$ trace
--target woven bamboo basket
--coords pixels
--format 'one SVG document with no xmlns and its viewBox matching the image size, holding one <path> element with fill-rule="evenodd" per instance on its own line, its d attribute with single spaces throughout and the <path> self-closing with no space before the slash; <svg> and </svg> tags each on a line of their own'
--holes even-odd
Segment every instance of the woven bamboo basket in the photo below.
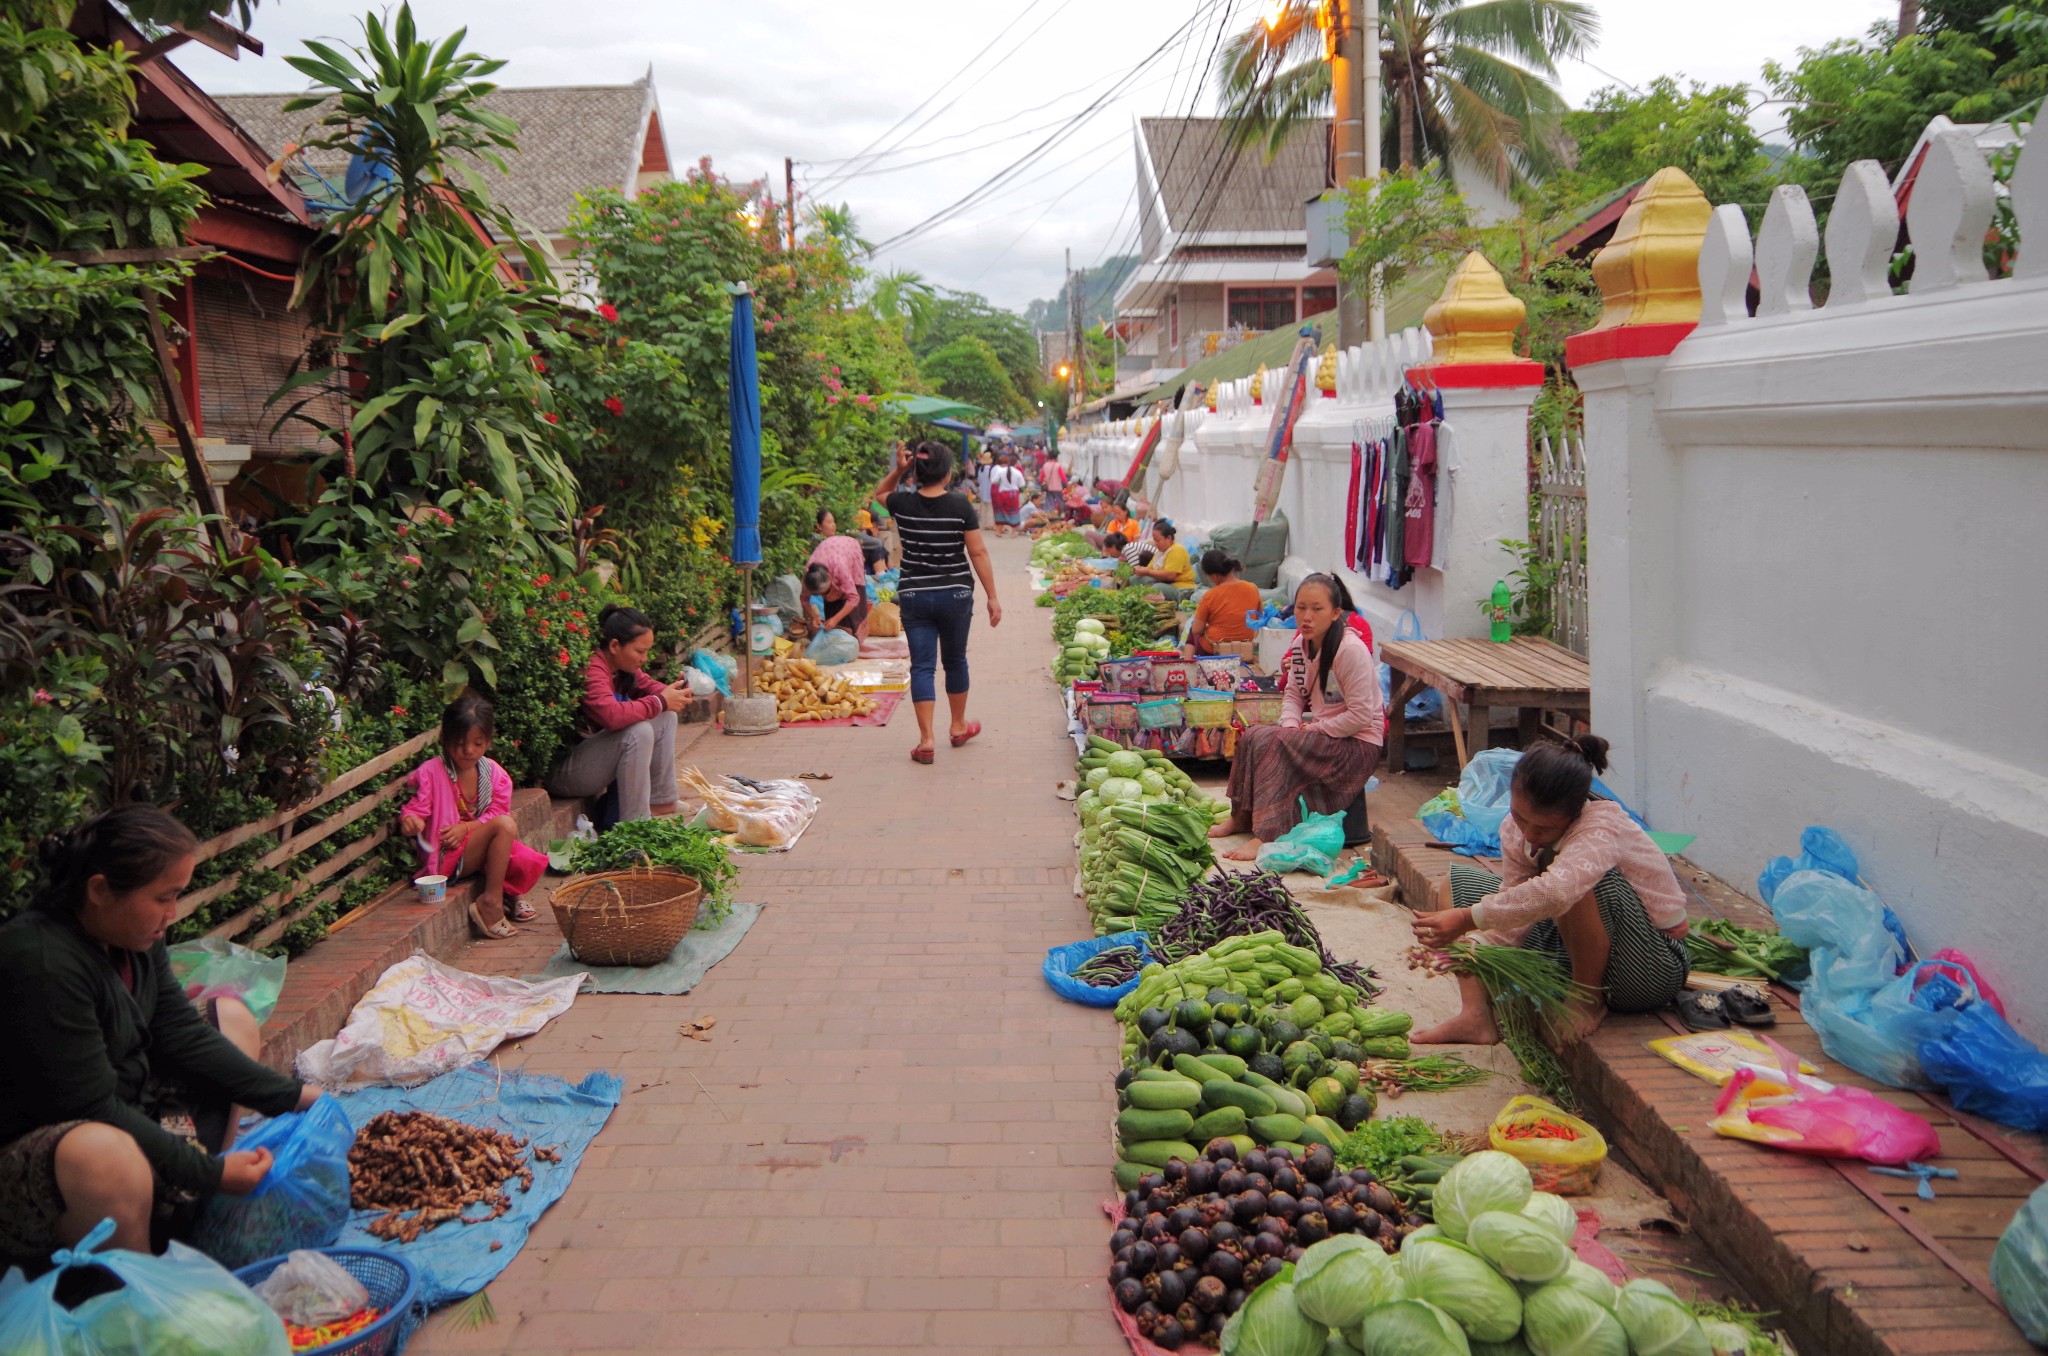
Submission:
<svg viewBox="0 0 2048 1356">
<path fill-rule="evenodd" d="M 552 907 L 559 927 L 574 958 L 589 965 L 645 967 L 664 961 L 694 925 L 703 892 L 700 881 L 676 868 L 648 865 L 632 869 L 590 874 L 567 883 L 553 892 Z"/>
</svg>

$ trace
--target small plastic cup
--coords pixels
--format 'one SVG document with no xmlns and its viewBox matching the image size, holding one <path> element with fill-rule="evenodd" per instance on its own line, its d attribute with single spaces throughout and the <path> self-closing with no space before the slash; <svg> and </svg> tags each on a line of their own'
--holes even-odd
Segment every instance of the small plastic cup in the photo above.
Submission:
<svg viewBox="0 0 2048 1356">
<path fill-rule="evenodd" d="M 420 902 L 429 904 L 441 902 L 446 896 L 448 881 L 446 875 L 431 875 L 415 878 L 413 882 Z"/>
</svg>

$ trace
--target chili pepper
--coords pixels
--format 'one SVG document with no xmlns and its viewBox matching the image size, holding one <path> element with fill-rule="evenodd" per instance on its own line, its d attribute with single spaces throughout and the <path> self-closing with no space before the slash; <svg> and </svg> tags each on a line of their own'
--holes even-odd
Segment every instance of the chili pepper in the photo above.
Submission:
<svg viewBox="0 0 2048 1356">
<path fill-rule="evenodd" d="M 288 1339 L 294 1351 L 310 1350 L 340 1341 L 365 1329 L 382 1316 L 383 1310 L 372 1307 L 365 1309 L 346 1319 L 314 1327 L 287 1324 Z"/>
</svg>

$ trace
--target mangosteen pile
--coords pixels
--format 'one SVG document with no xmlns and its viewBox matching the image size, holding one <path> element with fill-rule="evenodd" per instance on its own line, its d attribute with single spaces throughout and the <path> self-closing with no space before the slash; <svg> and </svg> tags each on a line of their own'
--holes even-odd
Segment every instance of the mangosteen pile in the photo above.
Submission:
<svg viewBox="0 0 2048 1356">
<path fill-rule="evenodd" d="M 1397 1252 L 1406 1229 L 1392 1194 L 1367 1169 L 1340 1171 L 1329 1148 L 1312 1145 L 1298 1158 L 1286 1148 L 1255 1149 L 1242 1155 L 1231 1139 L 1217 1138 L 1194 1163 L 1173 1158 L 1163 1171 L 1146 1175 L 1124 1197 L 1125 1216 L 1111 1236 L 1112 1265 L 1108 1276 L 1117 1306 L 1133 1316 L 1142 1335 L 1171 1350 L 1191 1342 L 1220 1346 L 1223 1325 L 1259 1284 L 1274 1277 L 1309 1246 L 1335 1234 L 1356 1233 L 1375 1240 L 1389 1253 Z"/>
</svg>

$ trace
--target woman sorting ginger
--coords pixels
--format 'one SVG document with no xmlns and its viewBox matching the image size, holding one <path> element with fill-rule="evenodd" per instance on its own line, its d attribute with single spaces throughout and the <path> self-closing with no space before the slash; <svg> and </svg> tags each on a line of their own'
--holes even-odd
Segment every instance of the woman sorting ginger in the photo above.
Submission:
<svg viewBox="0 0 2048 1356">
<path fill-rule="evenodd" d="M 1607 1011 L 1646 1012 L 1668 1006 L 1684 986 L 1689 967 L 1684 941 L 1688 928 L 1683 894 L 1665 854 L 1614 801 L 1589 799 L 1593 777 L 1607 766 L 1608 741 L 1589 733 L 1568 746 L 1541 744 L 1517 760 L 1511 782 L 1511 812 L 1501 825 L 1503 875 L 1458 862 L 1437 892 L 1438 911 L 1418 915 L 1411 925 L 1419 942 L 1439 950 L 1471 932 L 1480 943 L 1516 945 L 1547 954 L 1582 989 L 1555 1028 L 1562 1039 L 1579 1039 L 1597 1027 Z M 1416 1044 L 1496 1044 L 1501 1036 L 1483 983 L 1471 976 L 1459 976 L 1463 1008 L 1455 1018 L 1412 1035 Z"/>
</svg>

